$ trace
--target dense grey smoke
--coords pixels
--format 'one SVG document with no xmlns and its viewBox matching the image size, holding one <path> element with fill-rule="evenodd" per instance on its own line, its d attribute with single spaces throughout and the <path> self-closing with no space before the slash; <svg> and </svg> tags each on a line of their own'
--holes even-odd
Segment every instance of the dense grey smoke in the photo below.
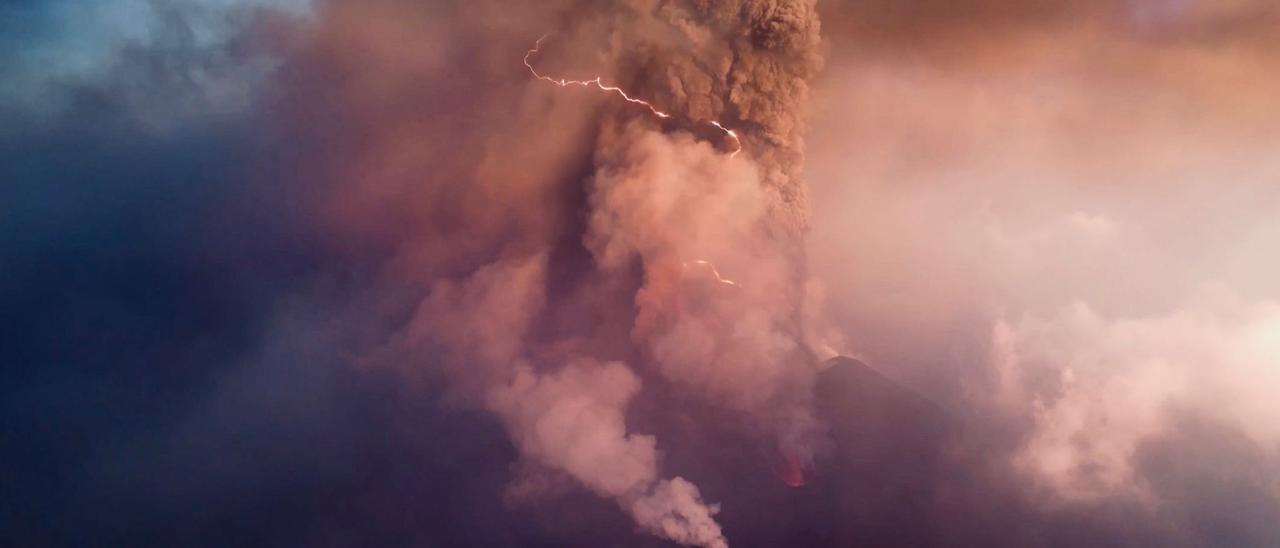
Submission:
<svg viewBox="0 0 1280 548">
<path fill-rule="evenodd" d="M 582 120 L 595 134 L 589 175 L 515 173 L 509 163 L 523 153 L 496 145 L 503 155 L 477 169 L 479 183 L 533 198 L 516 203 L 470 202 L 476 216 L 432 243 L 438 254 L 422 259 L 437 264 L 449 257 L 469 257 L 476 237 L 493 239 L 497 258 L 465 259 L 452 275 L 435 280 L 397 344 L 401 351 L 427 354 L 432 363 L 407 362 L 412 367 L 443 367 L 461 398 L 480 404 L 500 417 L 527 463 L 511 492 L 517 499 L 536 492 L 537 474 L 566 474 L 595 494 L 612 499 L 645 531 L 686 545 L 726 546 L 715 516 L 719 507 L 703 501 L 698 488 L 680 477 L 662 479 L 660 439 L 627 430 L 627 408 L 644 386 L 637 369 L 656 372 L 654 390 L 674 390 L 748 418 L 762 445 L 779 454 L 793 472 L 809 467 L 823 434 L 811 408 L 811 385 L 818 366 L 805 337 L 803 236 L 808 218 L 800 172 L 802 116 L 808 82 L 820 65 L 818 24 L 813 0 L 783 2 L 622 2 L 575 7 L 559 13 L 572 23 L 558 30 L 534 60 L 558 77 L 587 80 L 597 75 L 671 115 L 664 119 L 623 100 L 603 104 L 602 117 Z M 525 87 L 528 94 L 588 111 L 597 97 L 551 85 L 530 75 Z M 555 318 L 574 323 L 602 314 L 618 331 L 593 326 L 548 330 L 542 327 Z M 586 264 L 567 264 L 560 250 L 567 239 L 590 254 Z M 507 207 L 519 205 L 512 232 L 488 228 Z M 566 282 L 551 273 L 582 279 L 569 298 L 550 289 Z M 580 205 L 551 197 L 556 187 L 586 196 Z M 547 221 L 585 217 L 585 227 Z M 538 139 L 536 129 L 511 139 Z M 546 127 L 565 122 L 544 114 Z M 742 137 L 729 143 L 726 128 Z"/>
<path fill-rule="evenodd" d="M 803 117 L 809 82 L 821 66 L 819 25 L 814 1 L 783 1 L 628 3 L 620 25 L 610 32 L 614 65 L 637 70 L 635 89 L 690 126 L 715 120 L 740 136 L 746 163 L 725 157 L 680 135 L 654 132 L 644 120 L 606 125 L 596 152 L 598 169 L 594 182 L 589 246 L 606 268 L 617 268 L 638 257 L 647 277 L 637 297 L 638 316 L 633 335 L 668 379 L 763 420 L 782 443 L 785 457 L 807 466 L 820 429 L 809 417 L 807 394 L 816 362 L 805 308 L 806 282 L 803 238 L 808 222 L 808 206 L 801 176 Z M 726 277 L 735 283 L 710 286 L 712 295 L 692 303 L 680 281 L 709 268 L 711 277 Z"/>
<path fill-rule="evenodd" d="M 808 222 L 806 192 L 799 178 L 803 159 L 802 142 L 803 116 L 810 80 L 821 67 L 820 29 L 815 0 L 742 0 L 720 2 L 699 0 L 669 3 L 631 2 L 635 5 L 661 4 L 639 28 L 666 28 L 665 41 L 636 49 L 649 53 L 632 62 L 642 68 L 641 89 L 690 120 L 718 120 L 739 132 L 761 173 L 762 182 L 770 195 L 770 222 L 793 237 L 802 233 Z"/>
</svg>

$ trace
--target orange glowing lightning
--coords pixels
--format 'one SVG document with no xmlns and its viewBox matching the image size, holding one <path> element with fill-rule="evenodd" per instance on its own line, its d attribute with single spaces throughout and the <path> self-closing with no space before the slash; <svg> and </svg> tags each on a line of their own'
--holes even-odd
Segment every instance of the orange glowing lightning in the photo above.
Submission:
<svg viewBox="0 0 1280 548">
<path fill-rule="evenodd" d="M 729 286 L 741 289 L 742 286 L 738 283 L 732 280 L 722 277 L 715 265 L 709 261 L 705 260 L 696 260 L 692 263 L 706 269 L 713 275 L 718 283 Z M 690 265 L 686 262 L 683 266 L 687 269 Z"/>
<path fill-rule="evenodd" d="M 619 87 L 604 84 L 600 76 L 587 80 L 570 80 L 562 78 L 556 78 L 538 73 L 529 59 L 539 52 L 542 43 L 548 36 L 544 35 L 535 42 L 534 48 L 528 50 L 523 60 L 524 64 L 535 78 L 564 87 L 575 85 L 585 87 L 593 86 L 602 91 L 616 94 L 628 102 L 644 106 L 654 115 L 663 119 L 671 118 L 671 115 L 658 109 L 652 104 L 644 100 L 632 97 Z M 732 140 L 736 149 L 730 154 L 730 158 L 735 157 L 742 149 L 741 141 L 736 133 L 714 120 L 702 121 L 720 130 Z"/>
</svg>

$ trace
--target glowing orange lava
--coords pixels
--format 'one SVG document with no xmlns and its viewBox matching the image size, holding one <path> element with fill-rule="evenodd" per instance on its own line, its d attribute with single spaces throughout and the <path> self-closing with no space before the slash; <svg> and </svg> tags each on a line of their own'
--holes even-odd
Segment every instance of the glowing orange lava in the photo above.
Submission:
<svg viewBox="0 0 1280 548">
<path fill-rule="evenodd" d="M 671 118 L 671 115 L 658 109 L 652 104 L 644 100 L 630 96 L 620 87 L 605 85 L 600 76 L 587 80 L 571 80 L 563 78 L 556 78 L 538 73 L 529 59 L 540 51 L 542 42 L 548 37 L 544 35 L 535 42 L 534 48 L 528 50 L 523 60 L 524 64 L 535 78 L 555 84 L 561 87 L 567 87 L 573 85 L 585 87 L 595 87 L 602 91 L 616 94 L 628 102 L 645 106 L 653 115 L 664 119 Z M 703 121 L 723 132 L 734 142 L 735 150 L 730 154 L 730 158 L 735 157 L 742 149 L 741 141 L 736 133 L 715 120 Z"/>
<path fill-rule="evenodd" d="M 774 465 L 774 473 L 787 485 L 794 488 L 804 487 L 808 482 L 805 467 L 792 459 L 784 456 Z"/>
</svg>

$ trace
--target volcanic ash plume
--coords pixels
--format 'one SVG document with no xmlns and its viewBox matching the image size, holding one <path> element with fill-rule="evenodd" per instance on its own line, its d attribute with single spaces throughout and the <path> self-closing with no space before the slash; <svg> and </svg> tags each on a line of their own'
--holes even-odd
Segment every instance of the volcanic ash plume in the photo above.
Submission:
<svg viewBox="0 0 1280 548">
<path fill-rule="evenodd" d="M 799 179 L 803 160 L 801 135 L 803 111 L 808 95 L 808 82 L 821 67 L 819 23 L 814 0 L 761 0 L 713 1 L 697 0 L 666 4 L 641 18 L 636 27 L 669 29 L 652 42 L 644 41 L 619 54 L 624 64 L 642 67 L 638 91 L 655 98 L 667 111 L 687 120 L 714 120 L 737 132 L 753 163 L 760 169 L 762 186 L 769 195 L 769 229 L 794 237 L 801 235 L 809 224 L 805 190 Z"/>
<path fill-rule="evenodd" d="M 689 546 L 727 546 L 714 517 L 719 506 L 704 502 L 698 487 L 680 477 L 662 479 L 659 438 L 627 431 L 627 408 L 643 389 L 674 390 L 746 417 L 789 463 L 808 463 L 821 431 L 811 415 L 811 386 L 816 364 L 805 338 L 803 235 L 808 217 L 800 177 L 800 121 L 807 80 L 818 68 L 818 26 L 813 0 L 739 2 L 623 2 L 603 8 L 594 2 L 571 15 L 580 26 L 553 33 L 558 50 L 539 41 L 524 59 L 530 74 L 528 90 L 558 104 L 579 100 L 584 111 L 592 107 L 581 88 L 598 91 L 602 105 L 590 177 L 564 183 L 585 199 L 585 211 L 547 201 L 545 211 L 520 211 L 516 220 L 530 225 L 497 245 L 500 258 L 433 284 L 404 335 L 405 347 L 425 350 L 452 378 L 459 392 L 499 416 L 524 460 L 524 469 L 563 472 L 594 493 L 613 500 L 645 531 Z M 555 73 L 556 52 L 594 50 L 608 63 L 606 76 Z M 544 219 L 578 215 L 587 222 L 549 230 Z M 564 241 L 578 241 L 590 255 L 563 254 Z M 647 385 L 623 360 L 657 373 Z M 549 287 L 572 284 L 571 297 Z M 584 314 L 604 319 L 582 328 Z M 621 323 L 613 332 L 599 324 Z"/>
<path fill-rule="evenodd" d="M 638 314 L 632 335 L 666 379 L 711 398 L 715 402 L 755 416 L 779 444 L 785 458 L 807 464 L 820 429 L 810 417 L 809 395 L 815 356 L 807 346 L 803 239 L 808 216 L 800 170 L 802 161 L 800 127 L 809 78 L 820 68 L 818 23 L 813 1 L 674 2 L 638 16 L 639 37 L 616 32 L 614 42 L 628 45 L 618 53 L 618 66 L 636 66 L 643 75 L 636 92 L 654 98 L 675 120 L 712 121 L 734 130 L 744 154 L 718 154 L 712 145 L 681 132 L 672 133 L 655 130 L 652 117 L 607 123 L 597 148 L 597 171 L 593 183 L 588 243 L 602 269 L 622 269 L 636 259 L 644 266 L 645 280 L 636 297 Z M 723 281 L 703 288 L 690 288 L 690 278 Z"/>
</svg>

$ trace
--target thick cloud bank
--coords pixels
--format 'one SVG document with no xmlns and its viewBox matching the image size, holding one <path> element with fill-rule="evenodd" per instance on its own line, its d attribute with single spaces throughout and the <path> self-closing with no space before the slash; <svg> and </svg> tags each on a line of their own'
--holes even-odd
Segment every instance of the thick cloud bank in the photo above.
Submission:
<svg viewBox="0 0 1280 548">
<path fill-rule="evenodd" d="M 1280 138 L 1280 113 L 1266 97 L 1275 80 L 1268 68 L 1280 58 L 1274 36 L 1260 30 L 1276 22 L 1276 9 L 1265 2 L 1167 2 L 1028 3 L 1018 8 L 994 2 L 920 3 L 922 9 L 893 11 L 862 2 L 836 3 L 823 15 L 828 36 L 858 33 L 863 39 L 833 46 L 808 157 L 816 208 L 812 267 L 831 289 L 829 306 L 854 347 L 877 367 L 934 397 L 966 424 L 963 447 L 988 459 L 999 478 L 1053 524 L 1035 530 L 1037 542 L 1198 545 L 1267 545 L 1280 531 L 1261 516 L 1277 508 L 1280 438 L 1270 426 L 1279 407 L 1266 395 L 1280 385 L 1275 306 L 1280 300 L 1276 261 L 1277 163 L 1268 151 Z"/>
</svg>

